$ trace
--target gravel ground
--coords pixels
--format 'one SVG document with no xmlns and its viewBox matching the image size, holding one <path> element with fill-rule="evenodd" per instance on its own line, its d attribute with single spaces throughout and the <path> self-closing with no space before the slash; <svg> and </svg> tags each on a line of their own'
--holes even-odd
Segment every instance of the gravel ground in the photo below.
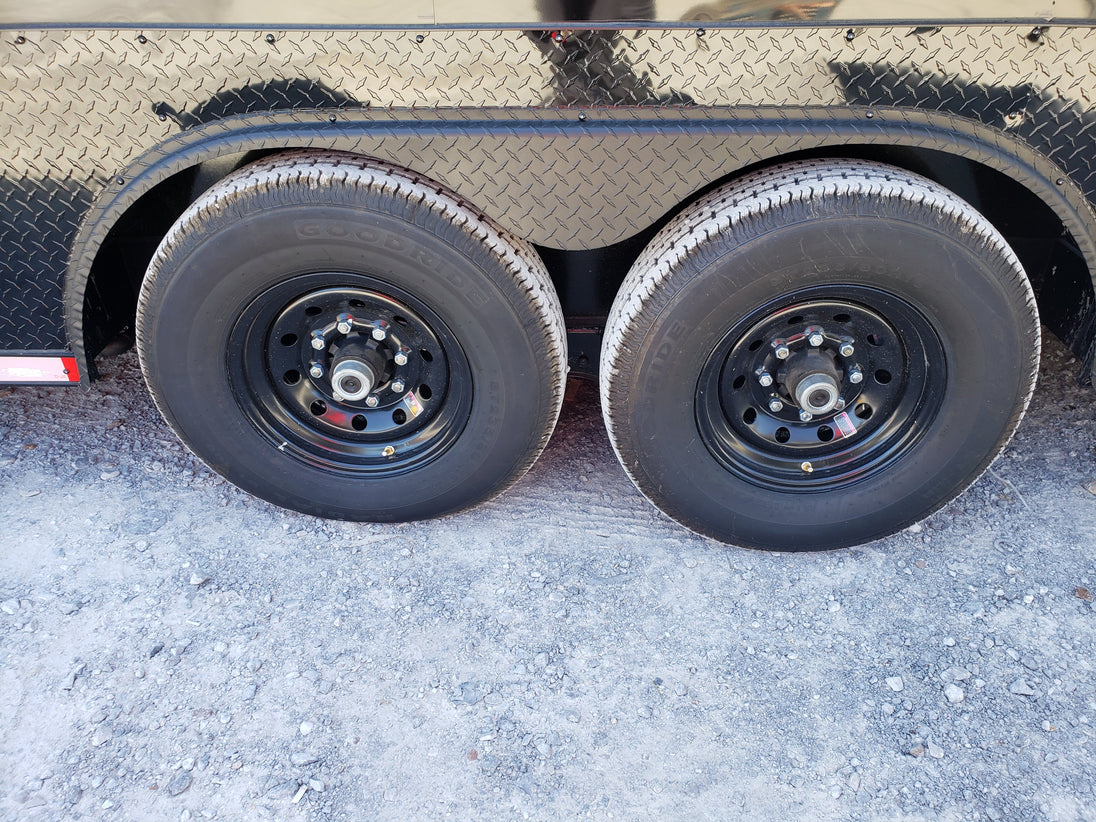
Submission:
<svg viewBox="0 0 1096 822">
<path fill-rule="evenodd" d="M 502 498 L 461 516 L 395 527 L 327 522 L 282 511 L 232 488 L 193 459 L 156 417 L 132 353 L 102 362 L 105 378 L 90 390 L 0 388 L 0 819 L 231 819 L 640 818 L 1046 820 L 1096 819 L 1096 555 L 1096 402 L 1073 381 L 1079 365 L 1048 338 L 1040 387 L 1018 436 L 990 473 L 944 511 L 899 535 L 856 549 L 809 555 L 762 553 L 718 545 L 684 531 L 651 508 L 630 485 L 609 449 L 592 384 L 573 383 L 553 442 L 529 476 Z"/>
</svg>

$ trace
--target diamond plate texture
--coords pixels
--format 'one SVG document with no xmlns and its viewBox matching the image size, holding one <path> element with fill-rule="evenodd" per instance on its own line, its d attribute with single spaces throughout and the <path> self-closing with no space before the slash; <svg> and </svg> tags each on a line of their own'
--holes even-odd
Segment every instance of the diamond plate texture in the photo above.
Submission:
<svg viewBox="0 0 1096 822">
<path fill-rule="evenodd" d="M 779 123 L 793 111 L 816 111 L 817 134 L 826 135 L 827 111 L 847 112 L 850 106 L 953 115 L 1010 136 L 1047 158 L 1092 201 L 1096 196 L 1096 154 L 1092 149 L 1095 29 L 1083 26 L 1041 28 L 1036 35 L 1028 25 L 917 27 L 801 26 L 691 29 L 599 30 L 557 33 L 508 30 L 251 30 L 147 29 L 2 31 L 0 39 L 0 349 L 65 348 L 63 282 L 77 232 L 86 215 L 164 153 L 196 138 L 247 126 L 262 145 L 262 124 L 299 123 L 301 137 L 285 144 L 350 148 L 400 163 L 452 188 L 505 226 L 539 244 L 563 248 L 599 247 L 642 230 L 707 181 L 782 150 L 809 147 L 813 138 L 806 131 L 774 148 L 770 132 L 746 127 L 733 138 L 678 128 L 674 124 L 747 110 Z M 513 133 L 477 132 L 476 121 L 511 116 Z M 340 127 L 375 123 L 397 127 L 340 139 Z M 629 129 L 629 117 L 663 118 L 666 129 Z M 587 112 L 591 123 L 601 118 L 621 125 L 615 132 L 575 126 Z"/>
</svg>

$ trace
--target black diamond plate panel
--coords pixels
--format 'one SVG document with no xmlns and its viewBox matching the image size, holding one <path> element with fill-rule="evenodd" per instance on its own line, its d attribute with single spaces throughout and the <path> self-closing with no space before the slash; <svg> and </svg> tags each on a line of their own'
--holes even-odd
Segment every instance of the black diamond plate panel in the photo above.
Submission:
<svg viewBox="0 0 1096 822">
<path fill-rule="evenodd" d="M 392 159 L 446 184 L 505 225 L 540 244 L 564 248 L 602 246 L 647 227 L 708 175 L 720 175 L 778 150 L 811 145 L 808 131 L 774 147 L 769 130 L 742 131 L 733 138 L 672 127 L 677 120 L 747 110 L 778 121 L 792 111 L 815 111 L 822 117 L 816 133 L 826 135 L 826 112 L 865 106 L 954 115 L 986 126 L 1048 157 L 1090 199 L 1096 198 L 1096 153 L 1092 149 L 1094 74 L 1092 60 L 1096 36 L 1092 28 L 1020 25 L 831 27 L 816 25 L 761 28 L 660 28 L 563 32 L 500 30 L 304 30 L 148 29 L 7 31 L 0 33 L 0 256 L 0 348 L 63 348 L 62 282 L 79 224 L 167 149 L 215 133 L 270 123 L 298 122 L 300 138 L 282 145 L 331 145 Z M 604 133 L 574 127 L 587 112 L 591 124 L 604 114 L 618 123 L 632 115 L 670 121 L 665 130 Z M 476 130 L 476 119 L 511 114 L 519 122 L 551 126 L 508 135 Z M 404 128 L 340 139 L 340 127 L 403 119 Z M 96 225 L 74 268 L 75 278 L 86 277 L 88 256 L 109 226 Z M 446 131 L 444 113 L 464 118 L 459 133 Z"/>
</svg>

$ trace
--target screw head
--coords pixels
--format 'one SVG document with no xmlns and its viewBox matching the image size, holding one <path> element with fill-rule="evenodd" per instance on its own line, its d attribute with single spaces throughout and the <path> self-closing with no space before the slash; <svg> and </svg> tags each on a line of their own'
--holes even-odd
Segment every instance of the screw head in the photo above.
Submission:
<svg viewBox="0 0 1096 822">
<path fill-rule="evenodd" d="M 814 469 L 812 465 L 809 461 L 805 461 L 801 463 L 801 470 L 806 473 L 812 473 Z"/>
<path fill-rule="evenodd" d="M 309 373 L 311 377 L 318 379 L 322 377 L 324 373 L 322 366 L 318 364 L 314 364 L 309 368 Z"/>
<path fill-rule="evenodd" d="M 369 408 L 375 408 L 379 403 L 379 399 L 375 396 L 371 395 L 366 398 L 365 403 Z"/>
<path fill-rule="evenodd" d="M 863 373 L 858 369 L 853 369 L 849 374 L 849 379 L 851 383 L 856 384 L 862 382 L 863 378 Z"/>
<path fill-rule="evenodd" d="M 781 344 L 775 347 L 775 356 L 779 359 L 783 360 L 788 358 L 790 355 L 790 350 L 785 344 Z"/>
<path fill-rule="evenodd" d="M 394 380 L 391 385 L 391 389 L 396 393 L 402 393 L 405 389 L 405 383 L 401 380 Z"/>
<path fill-rule="evenodd" d="M 805 410 L 799 410 L 799 419 L 803 422 L 809 422 L 813 418 L 813 414 Z"/>
<path fill-rule="evenodd" d="M 822 345 L 824 338 L 822 334 L 818 332 L 812 332 L 808 338 L 809 344 L 813 347 L 818 347 Z"/>
<path fill-rule="evenodd" d="M 764 387 L 770 387 L 773 383 L 773 377 L 766 371 L 762 371 L 757 375 L 759 384 Z"/>
<path fill-rule="evenodd" d="M 320 350 L 324 349 L 326 343 L 322 334 L 318 332 L 313 332 L 311 342 L 311 346 L 316 350 Z"/>
<path fill-rule="evenodd" d="M 397 353 L 394 357 L 394 361 L 397 366 L 402 366 L 407 364 L 408 360 L 407 354 L 402 351 Z"/>
<path fill-rule="evenodd" d="M 395 448 L 390 445 L 384 448 L 382 452 L 383 456 L 388 457 L 393 456 L 395 452 Z"/>
<path fill-rule="evenodd" d="M 839 351 L 842 356 L 847 357 L 851 356 L 854 352 L 854 346 L 850 343 L 844 343 L 840 346 Z"/>
<path fill-rule="evenodd" d="M 387 335 L 386 330 L 382 327 L 377 326 L 373 329 L 371 334 L 373 339 L 377 341 L 382 341 L 386 339 Z"/>
<path fill-rule="evenodd" d="M 776 398 L 774 398 L 769 401 L 769 408 L 773 413 L 778 412 L 782 410 L 784 406 L 782 401 Z"/>
</svg>

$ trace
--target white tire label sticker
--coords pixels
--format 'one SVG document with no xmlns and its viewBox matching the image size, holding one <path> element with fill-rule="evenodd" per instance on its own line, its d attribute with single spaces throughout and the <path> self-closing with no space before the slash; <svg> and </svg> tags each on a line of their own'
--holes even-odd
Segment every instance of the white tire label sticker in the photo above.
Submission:
<svg viewBox="0 0 1096 822">
<path fill-rule="evenodd" d="M 843 412 L 835 417 L 835 422 L 842 437 L 849 437 L 856 433 L 856 427 L 853 423 L 847 412 Z"/>
<path fill-rule="evenodd" d="M 412 418 L 416 417 L 424 411 L 423 407 L 418 399 L 413 392 L 409 392 L 405 395 L 404 402 Z"/>
</svg>

